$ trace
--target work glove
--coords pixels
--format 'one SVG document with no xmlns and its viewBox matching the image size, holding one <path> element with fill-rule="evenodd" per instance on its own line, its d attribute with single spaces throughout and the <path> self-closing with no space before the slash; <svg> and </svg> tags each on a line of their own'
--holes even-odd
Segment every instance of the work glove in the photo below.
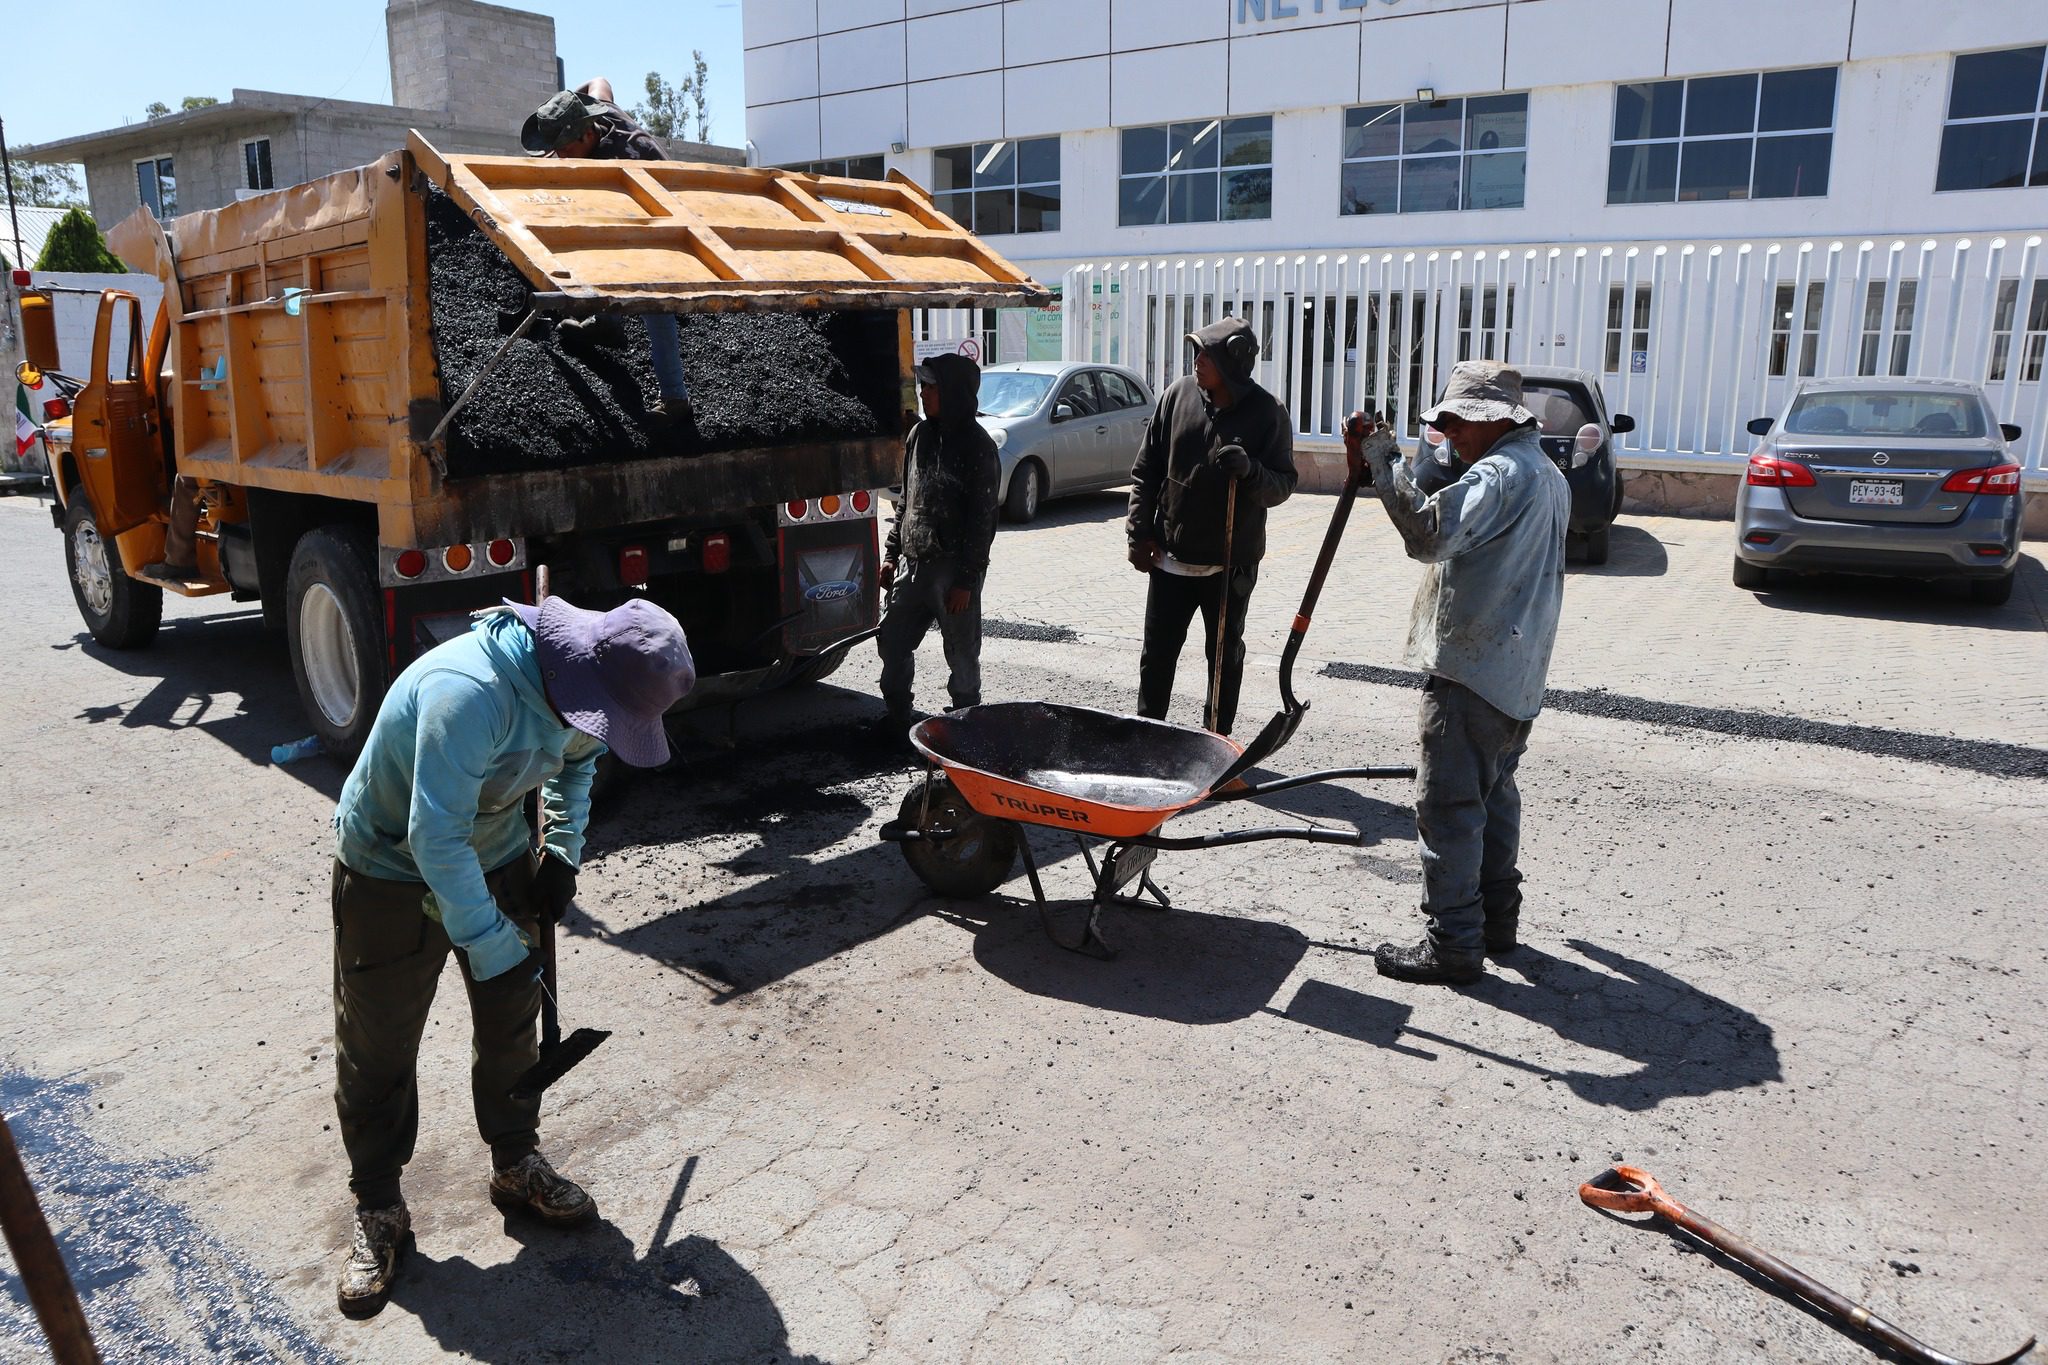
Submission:
<svg viewBox="0 0 2048 1365">
<path fill-rule="evenodd" d="M 892 586 L 897 570 L 897 563 L 893 560 L 886 560 L 881 563 L 878 572 L 878 583 L 881 588 L 888 588 Z"/>
<path fill-rule="evenodd" d="M 533 879 L 533 890 L 537 908 L 547 922 L 556 923 L 560 921 L 575 898 L 577 889 L 577 871 L 559 856 L 543 851 L 539 856 Z"/>
<path fill-rule="evenodd" d="M 945 604 L 947 615 L 959 615 L 968 611 L 972 604 L 973 597 L 971 588 L 955 586 L 948 591 Z"/>
<path fill-rule="evenodd" d="M 1135 570 L 1141 573 L 1149 573 L 1158 565 L 1161 555 L 1160 548 L 1156 541 L 1148 539 L 1131 542 L 1128 552 L 1128 561 Z"/>
<path fill-rule="evenodd" d="M 1215 450 L 1210 457 L 1211 463 L 1228 478 L 1236 480 L 1245 478 L 1251 471 L 1251 460 L 1247 451 L 1240 445 L 1231 442 Z"/>
<path fill-rule="evenodd" d="M 1368 415 L 1361 411 L 1354 411 L 1346 421 L 1344 429 L 1344 443 L 1349 471 L 1365 486 L 1389 479 L 1393 461 L 1399 458 L 1400 452 L 1391 428 L 1381 421 L 1378 413 Z"/>
</svg>

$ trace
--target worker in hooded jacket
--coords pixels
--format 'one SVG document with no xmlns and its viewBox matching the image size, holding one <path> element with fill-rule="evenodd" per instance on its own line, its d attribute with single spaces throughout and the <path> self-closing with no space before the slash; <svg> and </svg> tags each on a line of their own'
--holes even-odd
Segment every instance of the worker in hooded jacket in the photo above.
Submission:
<svg viewBox="0 0 2048 1365">
<path fill-rule="evenodd" d="M 1150 577 L 1140 667 L 1140 715 L 1155 719 L 1167 718 L 1177 664 L 1193 615 L 1201 611 L 1211 679 L 1215 679 L 1219 615 L 1223 615 L 1221 679 L 1213 701 L 1213 727 L 1220 733 L 1230 732 L 1237 708 L 1244 654 L 1243 625 L 1265 546 L 1266 511 L 1289 498 L 1298 482 L 1289 411 L 1252 378 L 1260 344 L 1250 324 L 1228 316 L 1186 337 L 1193 353 L 1192 372 L 1171 384 L 1160 398 L 1133 467 L 1127 533 L 1129 563 Z"/>
</svg>

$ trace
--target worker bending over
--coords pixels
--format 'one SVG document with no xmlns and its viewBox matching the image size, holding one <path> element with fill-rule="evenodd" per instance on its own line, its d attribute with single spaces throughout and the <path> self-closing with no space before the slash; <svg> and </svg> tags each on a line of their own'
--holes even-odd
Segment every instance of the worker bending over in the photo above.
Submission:
<svg viewBox="0 0 2048 1365">
<path fill-rule="evenodd" d="M 1571 499 L 1567 481 L 1541 449 L 1536 418 L 1524 404 L 1520 373 L 1492 360 L 1456 364 L 1441 400 L 1421 420 L 1444 435 L 1456 462 L 1446 471 L 1421 455 L 1411 469 L 1384 428 L 1372 428 L 1358 412 L 1346 424 L 1346 453 L 1354 474 L 1368 474 L 1410 557 L 1427 565 L 1411 616 L 1407 658 L 1425 672 L 1416 809 L 1428 933 L 1414 946 L 1379 945 L 1374 956 L 1380 973 L 1408 981 L 1465 983 L 1483 975 L 1483 956 L 1515 949 L 1521 901 L 1518 861 L 1520 804 L 1515 772 L 1541 705 L 1561 607 L 1565 534 Z"/>
<path fill-rule="evenodd" d="M 695 683 L 683 630 L 672 615 L 640 598 L 601 614 L 552 597 L 539 606 L 509 606 L 480 614 L 471 631 L 420 656 L 393 682 L 338 803 L 332 885 L 337 1110 L 356 1204 L 353 1244 L 338 1285 L 338 1306 L 349 1316 L 369 1316 L 385 1303 L 412 1231 L 399 1179 L 414 1150 L 418 1127 L 417 1054 L 436 988 L 451 949 L 460 963 L 472 1020 L 471 1092 L 478 1129 L 493 1158 L 488 1197 L 505 1210 L 529 1210 L 551 1225 L 573 1224 L 595 1215 L 590 1195 L 556 1172 L 538 1149 L 538 1099 L 516 1100 L 508 1092 L 539 1055 L 535 1027 L 541 997 L 536 935 L 561 916 L 575 895 L 595 761 L 608 748 L 627 764 L 655 767 L 670 755 L 662 717 Z M 546 843 L 535 851 L 524 799 L 539 789 Z"/>
</svg>

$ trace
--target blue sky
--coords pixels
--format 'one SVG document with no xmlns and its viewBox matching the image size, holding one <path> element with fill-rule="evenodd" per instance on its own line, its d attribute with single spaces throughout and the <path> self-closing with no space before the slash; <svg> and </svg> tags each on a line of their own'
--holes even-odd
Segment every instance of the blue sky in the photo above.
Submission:
<svg viewBox="0 0 2048 1365">
<path fill-rule="evenodd" d="M 197 7 L 166 6 L 159 0 L 70 0 L 88 20 L 89 33 L 68 38 L 62 17 L 33 21 L 22 31 L 25 8 L 7 21 L 8 74 L 0 84 L 0 115 L 10 147 L 143 120 L 145 105 L 160 99 L 175 109 L 185 95 L 227 96 L 236 87 L 371 102 L 388 102 L 390 94 L 383 0 L 320 0 L 311 4 L 270 0 L 214 0 Z M 703 50 L 708 66 L 712 141 L 737 146 L 744 140 L 743 61 L 739 0 L 496 0 L 509 6 L 554 16 L 558 48 L 571 85 L 601 74 L 611 79 L 625 105 L 638 102 L 649 69 L 674 83 L 690 71 L 692 48 Z"/>
</svg>

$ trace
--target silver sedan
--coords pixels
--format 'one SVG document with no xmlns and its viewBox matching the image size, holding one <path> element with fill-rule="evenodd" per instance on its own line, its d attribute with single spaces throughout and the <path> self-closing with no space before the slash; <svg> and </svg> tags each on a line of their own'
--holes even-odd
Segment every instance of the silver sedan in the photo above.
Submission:
<svg viewBox="0 0 2048 1365">
<path fill-rule="evenodd" d="M 1047 498 L 1120 486 L 1130 482 L 1130 471 L 1154 408 L 1154 397 L 1142 378 L 1121 367 L 1081 362 L 1040 361 L 999 364 L 982 371 L 979 419 L 996 441 L 1001 455 L 1003 509 L 1009 521 L 1030 522 Z"/>
</svg>

